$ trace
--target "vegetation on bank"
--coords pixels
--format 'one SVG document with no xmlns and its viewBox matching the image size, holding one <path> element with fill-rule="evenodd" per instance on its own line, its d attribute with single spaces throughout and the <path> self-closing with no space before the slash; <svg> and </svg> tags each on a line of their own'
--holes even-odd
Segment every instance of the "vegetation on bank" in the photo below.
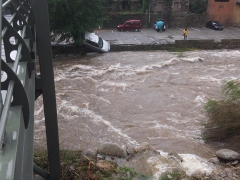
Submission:
<svg viewBox="0 0 240 180">
<path fill-rule="evenodd" d="M 61 171 L 61 175 L 59 180 L 150 180 L 151 178 L 140 174 L 135 172 L 134 169 L 127 167 L 117 167 L 111 171 L 102 169 L 97 166 L 95 161 L 89 158 L 85 161 L 80 160 L 81 155 L 81 151 L 60 150 Z M 201 178 L 197 176 L 190 176 L 192 177 L 187 176 L 185 172 L 181 172 L 177 170 L 174 170 L 170 172 L 165 172 L 158 180 L 177 180 L 187 178 L 190 180 L 200 180 Z M 34 158 L 34 163 L 39 167 L 48 172 L 48 164 L 47 151 L 37 150 L 39 151 L 35 151 Z"/>
<path fill-rule="evenodd" d="M 81 151 L 62 150 L 61 152 L 60 150 L 61 171 L 61 175 L 59 180 L 117 180 L 115 179 L 122 180 L 130 180 L 134 177 L 136 177 L 143 180 L 147 178 L 145 177 L 140 174 L 136 173 L 133 169 L 126 167 L 118 167 L 116 168 L 112 171 L 102 169 L 97 166 L 95 161 L 91 159 L 87 159 L 87 161 L 81 161 L 80 159 L 81 155 Z M 34 163 L 39 167 L 48 172 L 48 160 L 47 151 L 35 151 L 34 156 Z"/>
<path fill-rule="evenodd" d="M 49 13 L 50 25 L 51 32 L 54 39 L 58 39 L 61 41 L 66 40 L 68 41 L 72 39 L 76 45 L 81 45 L 86 31 L 91 32 L 95 29 L 100 26 L 105 19 L 106 18 L 102 16 L 105 8 L 104 6 L 105 0 L 73 0 L 69 1 L 63 0 L 48 0 Z"/>
<path fill-rule="evenodd" d="M 213 99 L 209 99 L 207 103 L 206 103 L 204 107 L 206 115 L 206 117 L 203 122 L 204 129 L 202 134 L 204 139 L 207 140 L 220 140 L 231 137 L 240 135 L 240 82 L 231 80 L 233 81 L 225 81 L 222 86 L 222 95 L 223 93 L 222 99 L 217 100 Z"/>
<path fill-rule="evenodd" d="M 184 48 L 186 47 L 181 48 L 175 47 L 171 47 L 167 48 L 167 51 L 170 52 L 181 52 L 179 53 L 189 51 L 194 51 L 198 49 L 194 48 Z"/>
</svg>

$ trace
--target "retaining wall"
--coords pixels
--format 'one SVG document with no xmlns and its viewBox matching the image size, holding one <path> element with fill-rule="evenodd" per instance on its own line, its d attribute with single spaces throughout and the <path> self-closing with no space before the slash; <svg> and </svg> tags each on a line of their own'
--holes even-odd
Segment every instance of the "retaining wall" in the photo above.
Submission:
<svg viewBox="0 0 240 180">
<path fill-rule="evenodd" d="M 181 49 L 187 48 L 192 49 L 212 50 L 215 49 L 240 49 L 240 39 L 224 39 L 220 42 L 216 42 L 212 39 L 213 40 L 176 40 L 174 44 L 167 44 L 153 45 L 149 44 L 143 45 L 129 45 L 125 44 L 117 45 L 111 45 L 111 52 L 126 51 L 144 51 L 163 50 L 174 50 L 178 48 Z M 79 54 L 83 51 L 82 47 L 66 46 L 58 45 L 60 46 L 52 46 L 53 52 L 54 55 L 59 54 Z"/>
<path fill-rule="evenodd" d="M 220 49 L 240 49 L 240 39 L 224 39 L 220 42 L 216 42 L 213 40 L 176 40 L 174 44 L 170 44 L 152 45 L 111 45 L 111 52 L 118 51 L 141 51 L 160 50 L 170 50 L 174 48 L 180 48 L 180 49 L 184 48 L 201 49 L 205 50 Z"/>
</svg>

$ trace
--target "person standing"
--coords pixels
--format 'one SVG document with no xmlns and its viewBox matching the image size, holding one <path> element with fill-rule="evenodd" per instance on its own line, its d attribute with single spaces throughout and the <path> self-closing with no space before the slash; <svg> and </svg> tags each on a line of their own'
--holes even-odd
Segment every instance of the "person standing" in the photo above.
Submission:
<svg viewBox="0 0 240 180">
<path fill-rule="evenodd" d="M 188 29 L 186 27 L 183 31 L 184 40 L 187 39 L 188 33 Z"/>
</svg>

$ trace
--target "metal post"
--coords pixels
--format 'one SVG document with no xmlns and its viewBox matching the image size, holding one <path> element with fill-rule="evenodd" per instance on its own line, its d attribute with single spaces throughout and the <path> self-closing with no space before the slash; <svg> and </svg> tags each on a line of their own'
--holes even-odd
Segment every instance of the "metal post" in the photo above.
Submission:
<svg viewBox="0 0 240 180">
<path fill-rule="evenodd" d="M 0 114 L 2 111 L 2 105 L 3 107 L 2 97 L 0 93 Z M 2 31 L 2 18 L 0 18 L 0 28 Z M 2 17 L 2 14 L 3 8 L 0 8 L 0 17 Z M 2 33 L 0 33 L 0 38 L 2 44 L 2 34 Z M 0 53 L 2 53 L 2 45 L 0 47 Z M 2 78 L 2 74 L 0 72 L 0 80 Z M 2 2 L 3 4 L 2 0 L 0 0 L 0 3 L 2 7 Z M 1 60 L 0 62 L 0 70 L 1 68 Z M 1 82 L 0 84 L 0 91 L 1 89 Z"/>
<path fill-rule="evenodd" d="M 149 26 L 150 24 L 150 0 L 149 2 Z"/>
<path fill-rule="evenodd" d="M 59 179 L 60 175 L 60 159 L 59 150 L 58 127 L 56 105 L 55 89 L 54 80 L 53 66 L 52 57 L 52 53 L 50 35 L 49 21 L 48 12 L 48 7 L 47 0 L 33 0 L 34 11 L 34 15 L 36 27 L 36 34 L 38 45 L 39 62 L 40 66 L 40 70 L 42 81 L 42 88 L 44 108 L 45 118 L 46 131 L 48 154 L 49 166 L 50 180 L 54 180 Z"/>
</svg>

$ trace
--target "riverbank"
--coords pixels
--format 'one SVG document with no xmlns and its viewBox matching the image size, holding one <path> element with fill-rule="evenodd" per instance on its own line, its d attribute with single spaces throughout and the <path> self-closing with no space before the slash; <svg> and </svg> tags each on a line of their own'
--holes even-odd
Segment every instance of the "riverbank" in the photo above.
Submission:
<svg viewBox="0 0 240 180">
<path fill-rule="evenodd" d="M 54 70 L 59 128 L 59 136 L 60 148 L 71 150 L 97 149 L 98 145 L 100 141 L 120 143 L 120 146 L 132 145 L 135 147 L 143 142 L 147 142 L 158 151 L 162 157 L 167 156 L 173 150 L 187 162 L 198 162 L 203 159 L 202 164 L 203 164 L 213 157 L 216 150 L 227 146 L 231 149 L 231 144 L 223 143 L 219 142 L 209 148 L 209 144 L 204 143 L 201 138 L 201 123 L 204 116 L 202 112 L 204 103 L 211 97 L 218 97 L 222 81 L 230 76 L 233 79 L 239 79 L 239 50 L 221 50 L 207 51 L 199 50 L 197 51 L 183 51 L 178 52 L 158 51 L 120 52 L 113 52 L 102 54 L 91 53 L 84 56 L 70 54 L 66 56 L 61 55 L 56 59 L 54 59 Z M 36 129 L 35 138 L 35 145 L 45 147 L 45 140 L 42 102 L 36 101 L 35 124 Z M 233 167 L 224 166 L 220 166 L 225 174 Z M 189 163 L 191 168 L 203 169 L 202 166 Z M 156 163 L 155 166 L 163 169 L 166 167 Z M 223 170 L 227 167 L 227 171 Z M 157 161 L 150 161 L 154 163 Z"/>
<path fill-rule="evenodd" d="M 100 143 L 100 144 L 97 150 L 86 149 L 82 151 L 74 151 L 66 150 L 60 152 L 61 168 L 61 175 L 60 180 L 78 179 L 85 180 L 91 179 L 92 180 L 143 180 L 194 180 L 236 180 L 240 178 L 240 163 L 228 163 L 222 161 L 216 157 L 209 159 L 205 164 L 206 167 L 196 163 L 196 159 L 189 163 L 196 168 L 188 169 L 185 165 L 186 158 L 182 155 L 177 154 L 174 150 L 165 155 L 158 151 L 152 146 L 147 143 L 144 143 L 138 146 L 125 149 L 113 143 Z M 36 165 L 47 171 L 48 167 L 47 155 L 47 151 L 36 151 L 34 157 L 34 161 Z"/>
<path fill-rule="evenodd" d="M 175 40 L 175 43 L 167 44 L 157 44 L 159 45 L 153 44 L 143 44 L 139 45 L 133 44 L 135 45 L 129 44 L 125 44 L 111 45 L 110 52 L 133 51 L 150 51 L 159 50 L 176 51 L 180 51 L 197 50 L 195 49 L 202 50 L 233 49 L 240 49 L 240 39 L 223 39 L 219 42 L 215 42 L 213 39 L 207 40 L 203 39 L 205 40 Z M 72 45 L 55 45 L 53 46 L 52 47 L 54 56 L 58 54 L 80 54 L 85 50 L 81 47 L 76 47 Z"/>
</svg>

